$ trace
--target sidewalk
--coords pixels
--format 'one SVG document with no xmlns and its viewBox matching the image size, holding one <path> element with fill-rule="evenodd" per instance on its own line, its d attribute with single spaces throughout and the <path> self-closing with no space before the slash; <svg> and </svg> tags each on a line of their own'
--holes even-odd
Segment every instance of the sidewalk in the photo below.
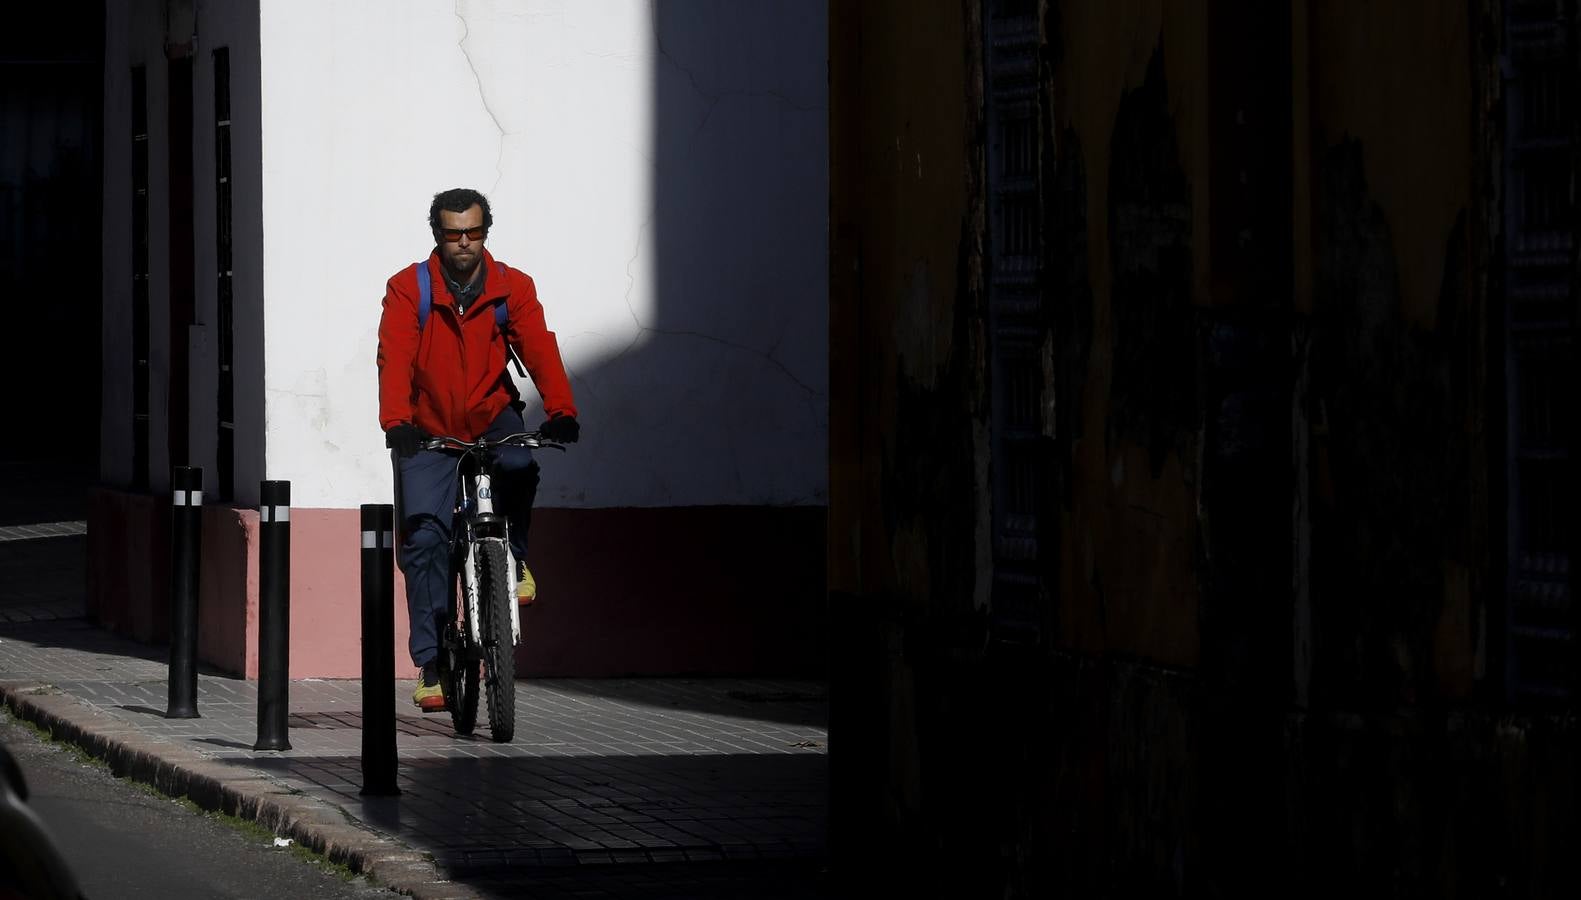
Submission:
<svg viewBox="0 0 1581 900">
<path fill-rule="evenodd" d="M 563 679 L 517 682 L 515 742 L 492 744 L 483 720 L 472 738 L 454 735 L 448 714 L 422 716 L 410 703 L 411 682 L 398 682 L 385 690 L 397 710 L 400 797 L 362 798 L 360 770 L 362 683 L 305 679 L 290 684 L 290 751 L 256 751 L 255 683 L 205 673 L 199 678 L 198 720 L 166 720 L 166 651 L 111 635 L 78 618 L 47 618 L 50 609 L 29 604 L 31 622 L 0 616 L 0 700 L 16 714 L 49 728 L 108 760 L 115 771 L 153 784 L 167 793 L 252 819 L 404 892 L 420 897 L 470 897 L 508 888 L 516 874 L 596 865 L 608 874 L 625 864 L 712 862 L 722 872 L 753 860 L 770 869 L 794 860 L 813 865 L 824 853 L 827 775 L 824 687 L 816 682 L 740 679 Z"/>
</svg>

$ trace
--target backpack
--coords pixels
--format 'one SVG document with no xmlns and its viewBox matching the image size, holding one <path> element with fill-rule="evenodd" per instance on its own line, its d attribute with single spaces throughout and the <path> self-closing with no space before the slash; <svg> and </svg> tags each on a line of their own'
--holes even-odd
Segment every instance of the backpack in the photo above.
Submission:
<svg viewBox="0 0 1581 900">
<path fill-rule="evenodd" d="M 419 334 L 425 326 L 431 310 L 432 302 L 431 275 L 424 260 L 414 264 L 420 292 L 418 314 Z M 497 330 L 503 340 L 508 324 L 508 310 L 506 301 L 494 303 L 495 318 Z M 514 365 L 518 375 L 524 378 L 529 377 L 520 361 L 507 339 L 505 343 L 507 361 Z M 499 270 L 502 279 L 505 271 L 504 266 L 501 262 Z"/>
</svg>

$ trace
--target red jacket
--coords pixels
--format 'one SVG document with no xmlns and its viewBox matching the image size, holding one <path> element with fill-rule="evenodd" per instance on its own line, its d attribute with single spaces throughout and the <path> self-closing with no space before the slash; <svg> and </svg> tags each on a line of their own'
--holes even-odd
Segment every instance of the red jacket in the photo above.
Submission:
<svg viewBox="0 0 1581 900">
<path fill-rule="evenodd" d="M 379 380 L 379 425 L 385 429 L 407 421 L 428 433 L 472 440 L 481 435 L 503 409 L 517 397 L 506 373 L 507 357 L 493 310 L 497 298 L 507 298 L 507 337 L 537 387 L 548 415 L 577 415 L 572 393 L 554 334 L 548 331 L 532 278 L 515 268 L 500 265 L 485 249 L 482 264 L 488 268 L 483 294 L 469 306 L 464 317 L 457 317 L 454 299 L 444 280 L 437 251 L 427 259 L 432 285 L 431 309 L 426 324 L 418 329 L 419 287 L 414 267 L 408 265 L 389 279 L 383 303 L 377 357 Z"/>
</svg>

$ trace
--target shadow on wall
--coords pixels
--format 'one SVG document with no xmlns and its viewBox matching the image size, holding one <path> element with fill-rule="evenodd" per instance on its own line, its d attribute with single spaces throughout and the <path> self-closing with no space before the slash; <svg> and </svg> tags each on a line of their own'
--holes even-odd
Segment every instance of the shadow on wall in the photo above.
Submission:
<svg viewBox="0 0 1581 900">
<path fill-rule="evenodd" d="M 589 438 L 574 454 L 623 460 L 666 459 L 683 468 L 698 460 L 732 460 L 710 472 L 743 505 L 623 510 L 618 518 L 600 510 L 543 508 L 535 517 L 530 561 L 540 584 L 570 598 L 559 606 L 548 588 L 533 613 L 521 660 L 523 674 L 622 674 L 642 671 L 823 673 L 828 293 L 826 12 L 822 5 L 658 2 L 652 8 L 654 34 L 652 219 L 639 249 L 653 257 L 654 307 L 629 346 L 589 368 L 570 372 Z M 787 484 L 820 486 L 798 506 L 782 506 Z M 591 645 L 606 664 L 591 670 L 577 663 Z M 665 385 L 670 404 L 654 404 L 646 385 Z M 654 476 L 695 483 L 695 473 L 673 472 Z M 611 446 L 623 434 L 654 446 Z M 818 435 L 817 442 L 792 440 L 786 435 Z M 546 485 L 562 475 L 546 465 Z"/>
<path fill-rule="evenodd" d="M 673 3 L 654 3 L 652 217 L 635 250 L 653 259 L 653 310 L 626 348 L 572 376 L 580 403 L 646 445 L 607 448 L 618 459 L 646 458 L 731 460 L 731 468 L 712 474 L 744 504 L 772 504 L 795 484 L 815 483 L 821 488 L 797 501 L 823 504 L 826 440 L 812 448 L 773 438 L 784 433 L 827 434 L 827 153 L 826 16 L 821 7 L 791 8 L 769 3 Z M 652 404 L 648 385 L 666 385 L 670 404 Z"/>
</svg>

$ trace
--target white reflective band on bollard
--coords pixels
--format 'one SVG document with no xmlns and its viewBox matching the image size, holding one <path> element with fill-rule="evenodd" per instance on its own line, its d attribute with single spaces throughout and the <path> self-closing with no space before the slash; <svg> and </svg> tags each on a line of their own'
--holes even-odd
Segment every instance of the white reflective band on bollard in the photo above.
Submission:
<svg viewBox="0 0 1581 900">
<path fill-rule="evenodd" d="M 172 494 L 174 506 L 202 506 L 202 491 L 191 491 L 175 490 Z"/>
<path fill-rule="evenodd" d="M 371 549 L 393 548 L 393 531 L 380 532 L 362 531 L 362 549 Z M 378 540 L 382 536 L 382 543 Z"/>
<path fill-rule="evenodd" d="M 277 523 L 290 521 L 290 508 L 283 506 L 265 506 L 260 508 L 260 521 L 263 523 Z"/>
</svg>

